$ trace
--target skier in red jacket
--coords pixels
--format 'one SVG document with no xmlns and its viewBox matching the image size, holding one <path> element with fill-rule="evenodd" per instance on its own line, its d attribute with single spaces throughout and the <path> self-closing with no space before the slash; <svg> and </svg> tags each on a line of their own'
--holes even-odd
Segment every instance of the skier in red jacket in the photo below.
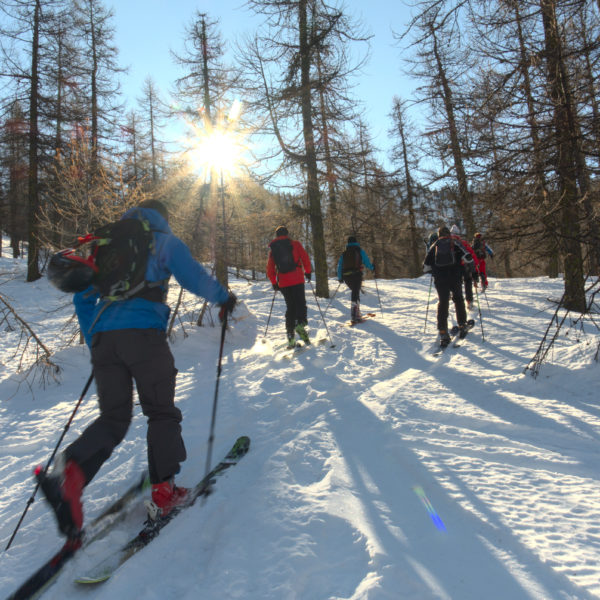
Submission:
<svg viewBox="0 0 600 600">
<path fill-rule="evenodd" d="M 312 271 L 309 256 L 300 242 L 291 239 L 286 226 L 281 226 L 276 229 L 275 238 L 269 245 L 270 249 L 267 264 L 267 275 L 271 282 L 275 291 L 280 290 L 286 302 L 286 311 L 285 316 L 288 347 L 292 348 L 296 346 L 295 334 L 297 333 L 306 345 L 311 343 L 306 330 L 307 322 L 307 310 L 304 281 L 311 281 Z"/>
<path fill-rule="evenodd" d="M 470 244 L 461 236 L 458 226 L 455 224 L 450 228 L 451 237 L 459 242 L 472 257 L 475 268 L 474 272 L 462 262 L 462 279 L 464 284 L 465 296 L 467 310 L 472 311 L 473 309 L 473 282 L 477 285 L 479 270 L 479 260 Z"/>
</svg>

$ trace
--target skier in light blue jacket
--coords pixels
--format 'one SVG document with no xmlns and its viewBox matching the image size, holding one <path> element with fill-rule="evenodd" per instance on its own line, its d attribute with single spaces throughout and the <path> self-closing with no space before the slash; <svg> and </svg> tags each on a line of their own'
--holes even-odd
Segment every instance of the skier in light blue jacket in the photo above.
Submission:
<svg viewBox="0 0 600 600">
<path fill-rule="evenodd" d="M 182 413 L 174 404 L 176 371 L 166 334 L 170 310 L 165 301 L 169 277 L 173 275 L 182 287 L 221 306 L 223 311 L 232 312 L 237 300 L 194 259 L 186 245 L 170 231 L 166 206 L 158 200 L 148 200 L 123 214 L 123 219 L 139 218 L 147 221 L 153 234 L 153 244 L 146 268 L 147 289 L 139 296 L 113 301 L 102 299 L 93 287 L 74 295 L 74 304 L 81 329 L 91 350 L 91 358 L 97 389 L 100 414 L 62 454 L 42 487 L 56 514 L 60 530 L 69 537 L 77 536 L 83 525 L 82 491 L 125 436 L 132 418 L 134 380 L 142 410 L 147 419 L 147 455 L 155 513 L 164 516 L 186 499 L 189 490 L 175 486 L 174 479 L 187 455 L 181 433 Z"/>
<path fill-rule="evenodd" d="M 340 283 L 345 282 L 351 291 L 351 323 L 358 323 L 362 318 L 360 311 L 360 293 L 363 277 L 363 271 L 365 266 L 370 270 L 374 272 L 375 269 L 366 253 L 360 246 L 355 236 L 349 236 L 347 243 L 346 248 L 340 257 L 337 268 L 337 278 Z"/>
</svg>

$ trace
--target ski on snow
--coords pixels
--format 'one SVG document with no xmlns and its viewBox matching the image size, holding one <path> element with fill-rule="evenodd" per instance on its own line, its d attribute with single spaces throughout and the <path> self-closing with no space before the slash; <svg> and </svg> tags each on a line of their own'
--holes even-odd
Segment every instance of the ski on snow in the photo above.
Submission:
<svg viewBox="0 0 600 600">
<path fill-rule="evenodd" d="M 308 344 L 301 342 L 296 342 L 296 345 L 294 347 L 290 347 L 286 346 L 281 356 L 286 359 L 290 360 L 295 357 L 312 347 L 322 345 L 329 341 L 325 338 L 318 338 L 312 342 Z M 331 348 L 335 347 L 335 344 L 330 346 Z"/>
<path fill-rule="evenodd" d="M 361 318 L 355 321 L 350 320 L 346 322 L 347 327 L 348 326 L 353 327 L 366 321 L 372 318 L 376 317 L 376 313 L 366 313 L 361 316 Z"/>
<path fill-rule="evenodd" d="M 198 497 L 209 494 L 211 482 L 232 466 L 236 465 L 243 456 L 249 451 L 250 440 L 246 435 L 238 438 L 233 446 L 221 462 L 216 465 L 190 492 L 190 499 L 187 503 L 175 508 L 166 516 L 153 520 L 149 517 L 144 527 L 138 534 L 114 553 L 95 565 L 85 574 L 75 579 L 75 583 L 86 584 L 96 584 L 107 580 L 131 557 L 150 543 L 171 520 L 196 501 Z"/>
<path fill-rule="evenodd" d="M 444 345 L 439 344 L 433 354 L 433 356 L 437 357 L 443 354 L 445 351 L 452 343 L 458 334 L 459 330 L 459 326 L 453 326 L 449 332 L 450 338 L 448 344 Z"/>
<path fill-rule="evenodd" d="M 460 342 L 464 341 L 470 330 L 474 327 L 475 323 L 474 319 L 469 319 L 466 324 L 466 327 L 462 337 L 459 336 L 459 340 L 454 342 L 453 347 L 460 347 Z"/>
<path fill-rule="evenodd" d="M 437 357 L 442 355 L 446 349 L 450 346 L 456 348 L 460 347 L 460 343 L 464 340 L 469 331 L 474 327 L 475 322 L 473 319 L 469 319 L 466 324 L 466 330 L 462 338 L 457 338 L 460 330 L 458 326 L 453 326 L 449 333 L 450 335 L 450 340 L 447 345 L 443 346 L 439 345 L 433 355 Z"/>
<path fill-rule="evenodd" d="M 87 546 L 97 539 L 105 535 L 119 522 L 124 518 L 134 501 L 143 494 L 146 489 L 150 486 L 148 473 L 144 472 L 139 480 L 102 513 L 92 521 L 79 537 L 67 539 L 63 547 L 22 584 L 20 588 L 6 600 L 31 600 L 38 597 L 56 578 L 65 564 L 74 556 L 79 549 Z"/>
</svg>

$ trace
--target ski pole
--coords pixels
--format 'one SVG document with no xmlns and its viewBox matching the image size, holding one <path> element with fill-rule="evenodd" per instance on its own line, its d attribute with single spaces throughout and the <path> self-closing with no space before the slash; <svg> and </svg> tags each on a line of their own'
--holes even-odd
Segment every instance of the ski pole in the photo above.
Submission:
<svg viewBox="0 0 600 600">
<path fill-rule="evenodd" d="M 430 302 L 431 291 L 432 287 L 433 277 L 432 275 L 430 279 L 430 284 L 429 288 L 427 305 L 426 312 L 424 330 L 423 334 L 424 333 L 426 332 L 427 323 L 428 319 L 428 313 Z"/>
<path fill-rule="evenodd" d="M 72 422 L 76 413 L 86 394 L 92 382 L 94 376 L 92 371 L 87 381 L 71 415 L 67 422 L 59 439 L 47 463 L 42 472 L 43 476 L 46 474 Z M 28 500 L 24 511 L 20 518 L 14 531 L 5 549 L 5 551 L 9 549 L 15 537 L 17 532 L 20 527 L 29 508 L 34 501 L 35 497 L 40 485 L 39 478 L 32 495 Z"/>
<path fill-rule="evenodd" d="M 310 285 L 314 296 L 325 327 L 328 336 L 330 341 L 330 346 L 331 348 L 335 347 L 335 345 L 332 341 L 331 336 L 327 327 L 325 320 L 324 315 L 322 311 L 313 285 L 312 286 L 312 281 L 309 280 Z"/>
<path fill-rule="evenodd" d="M 227 323 L 228 312 L 226 309 L 223 315 L 217 370 L 215 390 L 213 402 L 211 421 L 208 441 L 208 445 L 205 472 L 204 481 L 211 471 L 212 452 L 214 441 L 214 434 L 216 419 L 216 414 L 218 399 L 218 394 L 220 379 L 222 368 L 222 361 Z M 205 481 L 204 489 L 201 493 L 206 496 L 210 490 L 210 481 Z"/>
<path fill-rule="evenodd" d="M 487 293 L 485 289 L 483 289 L 483 294 L 486 301 L 487 306 L 488 310 L 489 312 L 490 310 L 489 302 L 487 297 Z"/>
<path fill-rule="evenodd" d="M 263 336 L 263 340 L 267 339 L 266 338 L 267 332 L 269 325 L 272 312 L 275 298 L 277 291 L 278 290 L 274 290 L 273 298 L 272 300 L 270 309 L 266 326 L 265 331 Z"/>
<path fill-rule="evenodd" d="M 480 305 L 478 288 L 475 286 L 476 295 L 478 310 L 482 335 L 482 341 L 485 341 L 483 326 L 482 319 L 482 315 Z"/>
<path fill-rule="evenodd" d="M 336 295 L 341 285 L 341 282 L 339 282 L 337 287 L 333 295 L 329 301 L 326 308 L 325 309 L 324 314 L 326 314 L 328 309 Z"/>
<path fill-rule="evenodd" d="M 383 318 L 383 311 L 378 288 L 377 279 L 375 275 L 374 278 L 377 294 L 380 307 L 380 310 Z"/>
</svg>

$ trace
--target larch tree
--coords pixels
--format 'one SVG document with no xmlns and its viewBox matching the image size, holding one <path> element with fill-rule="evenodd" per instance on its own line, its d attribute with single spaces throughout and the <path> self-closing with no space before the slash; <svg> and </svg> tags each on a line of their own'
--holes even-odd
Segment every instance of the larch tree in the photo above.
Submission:
<svg viewBox="0 0 600 600">
<path fill-rule="evenodd" d="M 146 187 L 153 190 L 157 189 L 161 182 L 162 176 L 162 167 L 165 161 L 165 144 L 161 134 L 168 113 L 165 104 L 161 98 L 160 91 L 152 78 L 148 77 L 144 82 L 141 96 L 138 100 L 139 113 L 141 118 L 137 126 L 141 129 L 144 155 L 148 156 L 149 174 L 149 183 Z"/>
<path fill-rule="evenodd" d="M 118 51 L 114 43 L 115 28 L 113 11 L 105 7 L 101 0 L 74 0 L 76 20 L 80 39 L 80 55 L 84 60 L 81 67 L 81 90 L 85 99 L 84 116 L 85 122 L 80 124 L 88 131 L 87 136 L 91 151 L 89 176 L 93 179 L 103 167 L 101 157 L 104 151 L 104 161 L 108 160 L 107 149 L 114 145 L 114 140 L 117 130 L 117 124 L 121 110 L 119 75 L 123 70 L 118 63 Z"/>
<path fill-rule="evenodd" d="M 545 38 L 544 54 L 549 92 L 553 105 L 553 121 L 556 144 L 555 168 L 559 182 L 559 198 L 561 245 L 565 271 L 564 307 L 570 310 L 584 312 L 586 308 L 586 302 L 584 285 L 579 206 L 580 197 L 578 187 L 578 157 L 576 117 L 573 103 L 571 86 L 564 58 L 564 50 L 556 13 L 556 0 L 539 0 Z"/>
<path fill-rule="evenodd" d="M 233 84 L 230 70 L 223 64 L 224 46 L 218 27 L 218 21 L 210 18 L 207 14 L 196 11 L 191 23 L 186 27 L 183 52 L 172 52 L 175 61 L 183 69 L 183 75 L 175 81 L 176 95 L 180 103 L 179 111 L 195 124 L 199 137 L 203 136 L 209 139 L 216 132 L 227 128 L 226 118 L 228 94 Z M 215 264 L 215 275 L 222 285 L 228 286 L 227 224 L 226 198 L 222 173 L 206 164 L 208 185 L 201 187 L 196 208 L 196 223 L 199 230 L 203 221 L 209 221 L 209 237 Z"/>
<path fill-rule="evenodd" d="M 348 20 L 343 11 L 322 0 L 249 0 L 246 4 L 250 9 L 266 18 L 264 26 L 247 44 L 241 62 L 248 80 L 248 95 L 252 95 L 257 118 L 266 115 L 263 132 L 274 136 L 279 148 L 279 164 L 273 170 L 294 173 L 300 185 L 305 185 L 306 206 L 316 278 L 316 295 L 323 297 L 329 297 L 324 218 L 324 204 L 335 212 L 337 208 L 336 189 L 336 166 L 341 156 L 336 149 L 334 136 L 342 137 L 340 121 L 346 120 L 343 115 L 352 110 L 352 103 L 347 103 L 346 79 L 353 70 L 345 54 L 346 43 L 367 39 L 348 26 Z M 327 186 L 327 195 L 324 203 L 321 191 L 322 181 Z M 270 164 L 276 164 L 272 155 Z"/>
<path fill-rule="evenodd" d="M 396 141 L 392 151 L 392 156 L 401 166 L 400 168 L 403 174 L 405 198 L 409 224 L 410 272 L 411 277 L 419 277 L 422 273 L 422 260 L 423 250 L 420 238 L 415 207 L 415 186 L 413 180 L 413 167 L 414 159 L 410 151 L 409 135 L 407 129 L 408 121 L 405 104 L 396 96 L 393 101 L 393 106 L 391 115 L 393 124 L 390 131 Z"/>
<path fill-rule="evenodd" d="M 423 81 L 418 90 L 421 100 L 429 105 L 432 112 L 430 132 L 437 132 L 428 138 L 435 143 L 442 162 L 450 161 L 452 174 L 456 182 L 457 192 L 455 198 L 457 213 L 464 225 L 464 230 L 468 237 L 472 236 L 476 231 L 472 197 L 465 164 L 465 158 L 468 153 L 465 137 L 461 135 L 462 127 L 460 108 L 463 104 L 459 91 L 465 72 L 469 70 L 470 59 L 466 50 L 461 48 L 460 41 L 461 37 L 459 24 L 460 10 L 464 2 L 448 2 L 440 0 L 423 0 L 417 4 L 418 11 L 400 40 L 414 31 L 414 38 L 411 45 L 416 49 L 416 56 L 413 60 L 413 69 L 411 74 Z"/>
</svg>

